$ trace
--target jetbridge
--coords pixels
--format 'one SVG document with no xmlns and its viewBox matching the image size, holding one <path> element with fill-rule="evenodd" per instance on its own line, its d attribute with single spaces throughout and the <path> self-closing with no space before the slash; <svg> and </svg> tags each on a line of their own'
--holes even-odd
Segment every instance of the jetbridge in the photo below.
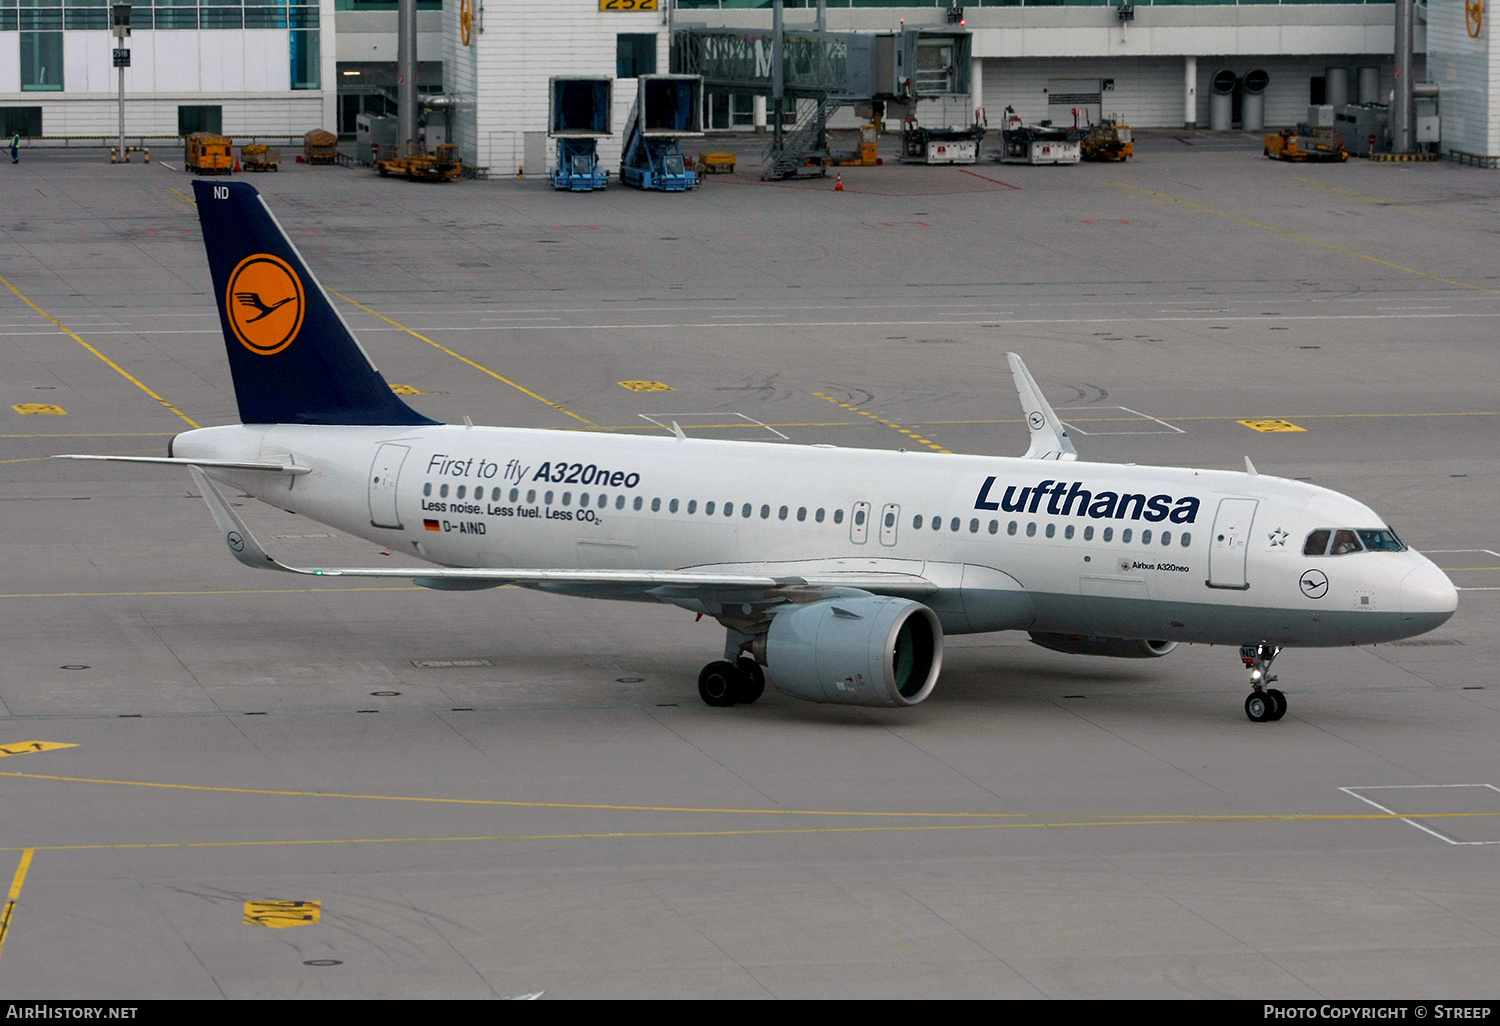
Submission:
<svg viewBox="0 0 1500 1026">
<path fill-rule="evenodd" d="M 778 3 L 771 30 L 681 26 L 673 33 L 673 69 L 702 77 L 705 88 L 770 97 L 774 106 L 773 138 L 766 154 L 764 178 L 783 178 L 795 175 L 812 157 L 827 156 L 826 121 L 841 105 L 899 103 L 914 106 L 919 100 L 967 97 L 970 87 L 972 40 L 968 32 L 919 29 L 879 32 L 832 32 L 815 29 L 784 30 Z M 782 114 L 788 101 L 815 100 L 816 111 L 785 135 L 782 130 Z"/>
</svg>

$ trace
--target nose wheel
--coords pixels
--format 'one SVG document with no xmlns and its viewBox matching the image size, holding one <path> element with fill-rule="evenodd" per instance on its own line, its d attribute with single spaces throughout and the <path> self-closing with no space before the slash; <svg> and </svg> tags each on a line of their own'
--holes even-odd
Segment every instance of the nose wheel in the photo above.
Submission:
<svg viewBox="0 0 1500 1026">
<path fill-rule="evenodd" d="M 1283 691 L 1266 686 L 1279 679 L 1269 673 L 1270 666 L 1281 650 L 1280 646 L 1263 642 L 1253 646 L 1241 646 L 1241 658 L 1250 673 L 1252 691 L 1245 701 L 1244 706 L 1247 717 L 1254 722 L 1276 721 L 1284 716 L 1289 705 Z"/>
</svg>

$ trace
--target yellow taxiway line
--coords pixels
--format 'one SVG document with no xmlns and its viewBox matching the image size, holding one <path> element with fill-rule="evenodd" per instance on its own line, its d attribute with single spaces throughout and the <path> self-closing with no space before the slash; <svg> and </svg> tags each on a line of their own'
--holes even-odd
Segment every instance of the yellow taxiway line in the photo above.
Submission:
<svg viewBox="0 0 1500 1026">
<path fill-rule="evenodd" d="M 16 904 L 19 899 L 25 879 L 34 855 L 35 848 L 24 848 L 22 853 L 19 865 L 12 882 L 6 902 L 0 914 L 0 955 L 3 955 L 4 944 L 9 934 Z"/>
<path fill-rule="evenodd" d="M 552 401 L 547 399 L 517 383 L 410 328 L 335 290 L 329 289 L 330 293 L 410 335 L 421 340 L 452 357 L 462 362 L 583 423 L 592 427 L 596 426 L 592 421 Z"/>
<path fill-rule="evenodd" d="M 58 327 L 63 332 L 141 390 L 194 428 L 200 427 L 200 425 L 112 360 L 26 296 L 7 279 L 0 275 L 0 282 L 35 311 Z"/>
</svg>

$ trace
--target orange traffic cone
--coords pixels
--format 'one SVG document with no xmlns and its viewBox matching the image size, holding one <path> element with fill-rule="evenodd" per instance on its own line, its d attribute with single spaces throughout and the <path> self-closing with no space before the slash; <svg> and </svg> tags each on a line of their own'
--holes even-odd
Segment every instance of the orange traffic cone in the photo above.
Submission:
<svg viewBox="0 0 1500 1026">
<path fill-rule="evenodd" d="M 238 157 L 236 157 L 233 167 L 233 173 L 241 173 L 242 171 L 240 161 Z"/>
<path fill-rule="evenodd" d="M 845 191 L 842 182 L 841 173 L 836 174 L 836 180 L 835 191 Z"/>
</svg>

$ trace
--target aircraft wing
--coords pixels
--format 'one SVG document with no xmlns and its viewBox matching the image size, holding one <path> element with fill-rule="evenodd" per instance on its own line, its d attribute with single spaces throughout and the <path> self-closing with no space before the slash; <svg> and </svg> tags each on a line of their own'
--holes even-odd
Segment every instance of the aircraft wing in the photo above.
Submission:
<svg viewBox="0 0 1500 1026">
<path fill-rule="evenodd" d="M 1020 357 L 1010 352 L 1007 356 L 1021 401 L 1030 434 L 1031 444 L 1023 458 L 1032 459 L 1070 461 L 1077 460 L 1077 453 L 1066 431 L 1045 398 Z"/>
<path fill-rule="evenodd" d="M 918 597 L 938 591 L 936 584 L 919 575 L 895 572 L 835 572 L 806 576 L 723 572 L 712 570 L 553 569 L 416 567 L 296 567 L 284 564 L 266 552 L 229 503 L 196 462 L 187 464 L 232 555 L 246 566 L 312 576 L 404 579 L 438 590 L 477 590 L 510 584 L 539 587 L 578 595 L 621 598 L 632 595 L 696 609 L 710 599 L 715 603 L 743 599 L 753 603 L 790 601 L 793 594 L 834 589 L 852 589 L 874 593 Z"/>
</svg>

